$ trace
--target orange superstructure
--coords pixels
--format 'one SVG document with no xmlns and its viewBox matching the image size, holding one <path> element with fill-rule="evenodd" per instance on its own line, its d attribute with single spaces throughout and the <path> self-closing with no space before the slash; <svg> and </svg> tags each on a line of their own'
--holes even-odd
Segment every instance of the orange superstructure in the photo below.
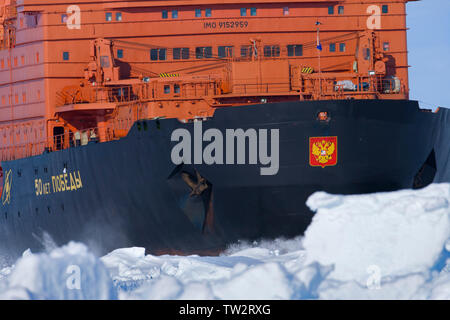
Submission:
<svg viewBox="0 0 450 320">
<path fill-rule="evenodd" d="M 212 117 L 215 109 L 255 103 L 301 100 L 352 99 L 408 99 L 408 61 L 407 57 L 405 0 L 356 0 L 238 1 L 234 0 L 150 1 L 88 1 L 0 0 L 0 161 L 15 159 L 69 147 L 93 137 L 102 142 L 123 137 L 137 119 L 177 118 L 181 121 Z"/>
</svg>

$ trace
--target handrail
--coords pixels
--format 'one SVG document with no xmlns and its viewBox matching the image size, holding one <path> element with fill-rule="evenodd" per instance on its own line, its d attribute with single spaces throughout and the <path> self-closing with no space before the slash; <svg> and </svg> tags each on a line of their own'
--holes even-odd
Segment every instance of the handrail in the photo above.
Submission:
<svg viewBox="0 0 450 320">
<path fill-rule="evenodd" d="M 100 128 L 98 127 L 85 129 L 75 132 L 70 131 L 60 135 L 55 135 L 45 140 L 37 142 L 29 142 L 11 146 L 0 147 L 0 161 L 10 161 L 39 155 L 43 153 L 47 153 L 86 145 L 90 143 L 106 142 L 109 141 L 116 140 L 123 136 L 123 133 L 119 127 L 108 126 L 107 128 Z"/>
</svg>

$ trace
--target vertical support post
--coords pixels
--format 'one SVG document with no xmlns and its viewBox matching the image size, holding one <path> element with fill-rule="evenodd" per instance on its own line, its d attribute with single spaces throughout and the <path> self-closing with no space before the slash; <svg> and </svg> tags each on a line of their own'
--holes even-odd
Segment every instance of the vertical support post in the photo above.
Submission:
<svg viewBox="0 0 450 320">
<path fill-rule="evenodd" d="M 97 116 L 98 135 L 99 141 L 100 142 L 106 142 L 107 140 L 106 132 L 107 130 L 107 124 L 104 116 Z"/>
</svg>

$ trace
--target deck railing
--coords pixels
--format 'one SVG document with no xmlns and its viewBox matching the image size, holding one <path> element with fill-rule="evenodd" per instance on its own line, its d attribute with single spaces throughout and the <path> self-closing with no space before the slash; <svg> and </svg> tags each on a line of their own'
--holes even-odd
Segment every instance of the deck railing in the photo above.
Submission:
<svg viewBox="0 0 450 320">
<path fill-rule="evenodd" d="M 86 145 L 94 143 L 105 142 L 119 139 L 128 133 L 129 128 L 122 128 L 118 125 L 114 126 L 111 125 L 105 128 L 98 128 L 100 127 L 86 129 L 74 132 L 70 131 L 60 135 L 55 135 L 45 140 L 37 142 L 31 142 L 23 143 L 12 146 L 0 147 L 0 161 L 10 161 L 28 157 L 36 156 L 42 154 Z"/>
</svg>

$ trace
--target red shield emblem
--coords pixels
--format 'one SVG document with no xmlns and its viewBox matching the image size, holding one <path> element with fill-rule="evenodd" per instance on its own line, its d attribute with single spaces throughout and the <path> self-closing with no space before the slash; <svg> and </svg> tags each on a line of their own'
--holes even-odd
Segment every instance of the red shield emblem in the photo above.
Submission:
<svg viewBox="0 0 450 320">
<path fill-rule="evenodd" d="M 337 137 L 310 137 L 309 149 L 310 153 L 310 166 L 314 167 L 319 166 L 323 168 L 327 166 L 334 166 L 337 164 L 338 154 L 338 149 Z"/>
</svg>

